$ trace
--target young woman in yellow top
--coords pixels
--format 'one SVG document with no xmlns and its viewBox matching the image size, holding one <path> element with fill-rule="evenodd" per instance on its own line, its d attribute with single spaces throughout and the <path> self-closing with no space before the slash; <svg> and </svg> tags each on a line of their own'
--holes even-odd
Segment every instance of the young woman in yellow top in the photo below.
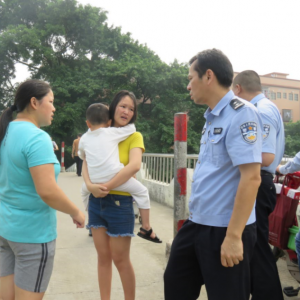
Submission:
<svg viewBox="0 0 300 300">
<path fill-rule="evenodd" d="M 125 166 L 113 179 L 106 183 L 102 184 L 91 184 L 87 170 L 86 161 L 83 165 L 83 176 L 88 189 L 91 193 L 89 201 L 89 223 L 88 227 L 92 229 L 94 242 L 98 255 L 98 276 L 101 300 L 110 300 L 112 273 L 112 260 L 119 271 L 124 291 L 125 300 L 135 300 L 135 277 L 133 268 L 130 259 L 130 251 L 131 237 L 134 236 L 133 232 L 135 220 L 131 195 L 125 192 L 109 191 L 124 183 L 138 172 L 141 166 L 142 156 L 144 149 L 143 137 L 140 132 L 136 132 L 119 144 L 119 151 L 120 161 Z M 136 99 L 133 93 L 126 91 L 120 91 L 114 98 L 109 109 L 112 126 L 117 127 L 122 127 L 130 123 L 134 123 L 137 116 L 137 106 Z M 157 238 L 155 234 L 152 230 L 149 223 L 149 211 L 144 210 L 140 210 L 143 223 L 143 228 L 139 234 L 147 234 L 153 239 Z"/>
</svg>

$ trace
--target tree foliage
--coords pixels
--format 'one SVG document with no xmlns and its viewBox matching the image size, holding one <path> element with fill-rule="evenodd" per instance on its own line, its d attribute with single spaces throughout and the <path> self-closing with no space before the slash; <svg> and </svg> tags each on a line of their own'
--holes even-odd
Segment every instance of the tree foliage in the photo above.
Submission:
<svg viewBox="0 0 300 300">
<path fill-rule="evenodd" d="M 103 102 L 110 103 L 115 93 L 122 89 L 132 90 L 140 101 L 137 128 L 144 135 L 146 152 L 165 153 L 171 152 L 174 138 L 174 113 L 179 112 L 189 112 L 188 135 L 188 153 L 198 152 L 200 133 L 204 123 L 203 114 L 205 108 L 197 106 L 189 99 L 186 91 L 188 68 L 186 64 L 180 64 L 176 61 L 169 65 L 161 61 L 159 57 L 146 46 L 140 44 L 132 39 L 129 33 L 121 34 L 121 28 L 107 26 L 107 13 L 101 9 L 89 5 L 85 6 L 78 4 L 76 0 L 0 0 L 0 110 L 10 104 L 17 84 L 13 85 L 12 80 L 15 76 L 15 66 L 19 63 L 27 66 L 32 78 L 42 79 L 50 82 L 54 92 L 56 110 L 53 124 L 46 129 L 58 144 L 63 140 L 70 146 L 77 133 L 86 131 L 85 118 L 86 107 L 95 102 Z M 66 165 L 70 164 L 69 153 L 66 154 Z M 70 152 L 69 146 L 66 152 Z"/>
<path fill-rule="evenodd" d="M 300 151 L 300 121 L 293 123 L 285 123 L 285 154 L 292 157 L 297 153 Z"/>
</svg>

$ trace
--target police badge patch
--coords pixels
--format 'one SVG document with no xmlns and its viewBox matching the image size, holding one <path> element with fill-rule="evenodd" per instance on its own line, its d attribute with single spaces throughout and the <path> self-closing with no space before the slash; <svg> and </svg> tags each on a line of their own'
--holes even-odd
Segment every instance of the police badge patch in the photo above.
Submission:
<svg viewBox="0 0 300 300">
<path fill-rule="evenodd" d="M 269 136 L 270 130 L 270 125 L 266 124 L 263 124 L 263 131 L 264 129 L 263 135 L 263 139 L 265 139 Z"/>
<path fill-rule="evenodd" d="M 250 144 L 252 144 L 256 142 L 257 138 L 257 124 L 254 122 L 245 122 L 247 123 L 243 123 L 240 127 L 241 133 L 244 140 L 245 141 Z"/>
</svg>

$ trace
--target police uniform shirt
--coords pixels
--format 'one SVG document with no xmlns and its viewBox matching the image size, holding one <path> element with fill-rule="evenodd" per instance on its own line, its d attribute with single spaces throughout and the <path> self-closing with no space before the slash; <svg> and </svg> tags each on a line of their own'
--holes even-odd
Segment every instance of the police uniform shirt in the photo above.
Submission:
<svg viewBox="0 0 300 300">
<path fill-rule="evenodd" d="M 235 198 L 240 179 L 239 165 L 253 163 L 261 163 L 262 143 L 262 133 L 261 128 L 262 124 L 259 117 L 257 109 L 250 103 L 234 96 L 233 92 L 229 91 L 220 101 L 212 111 L 209 107 L 204 115 L 206 122 L 202 132 L 200 151 L 197 164 L 193 175 L 191 196 L 189 202 L 190 220 L 196 223 L 210 226 L 227 227 L 232 214 Z M 255 210 L 253 209 L 247 223 L 247 224 L 255 223 Z"/>
<path fill-rule="evenodd" d="M 269 99 L 265 98 L 264 94 L 259 94 L 249 102 L 256 106 L 262 121 L 263 125 L 263 135 L 262 152 L 275 154 L 275 157 L 271 165 L 267 167 L 262 167 L 262 169 L 271 173 L 274 174 L 276 170 L 276 168 L 280 163 L 282 159 L 284 152 L 285 142 L 284 131 L 284 127 L 282 119 L 277 107 Z"/>
</svg>

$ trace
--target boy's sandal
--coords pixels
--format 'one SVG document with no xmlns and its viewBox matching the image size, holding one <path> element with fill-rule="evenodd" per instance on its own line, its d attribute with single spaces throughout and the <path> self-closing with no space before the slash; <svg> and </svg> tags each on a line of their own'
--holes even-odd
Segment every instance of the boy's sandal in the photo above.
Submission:
<svg viewBox="0 0 300 300">
<path fill-rule="evenodd" d="M 148 231 L 141 227 L 140 230 L 142 232 L 138 232 L 137 235 L 142 238 L 155 243 L 162 243 L 162 240 L 159 239 L 157 235 L 156 234 L 155 238 L 152 238 L 151 235 L 153 231 L 152 232 L 152 228 L 149 230 Z M 145 233 L 140 233 L 143 232 Z"/>
</svg>

